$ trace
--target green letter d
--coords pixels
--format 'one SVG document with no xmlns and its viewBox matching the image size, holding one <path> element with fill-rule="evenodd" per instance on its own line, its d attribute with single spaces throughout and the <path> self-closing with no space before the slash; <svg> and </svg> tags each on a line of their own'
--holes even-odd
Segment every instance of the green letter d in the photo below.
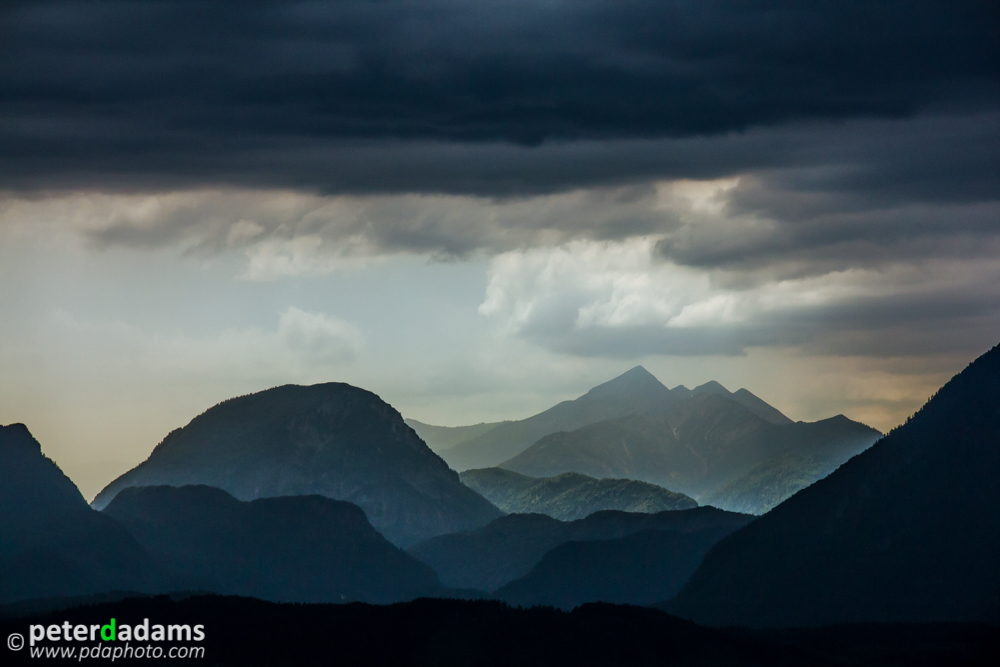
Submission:
<svg viewBox="0 0 1000 667">
<path fill-rule="evenodd" d="M 103 641 L 114 641 L 116 638 L 116 619 L 112 618 L 109 624 L 102 626 L 100 634 Z"/>
</svg>

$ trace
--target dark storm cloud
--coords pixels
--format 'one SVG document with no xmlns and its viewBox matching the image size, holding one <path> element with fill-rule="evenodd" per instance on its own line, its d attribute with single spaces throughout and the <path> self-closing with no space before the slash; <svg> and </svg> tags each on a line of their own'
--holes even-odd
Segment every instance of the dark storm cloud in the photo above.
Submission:
<svg viewBox="0 0 1000 667">
<path fill-rule="evenodd" d="M 518 194 L 671 175 L 699 176 L 699 159 L 618 151 L 647 140 L 708 137 L 794 122 L 961 113 L 995 107 L 1000 86 L 997 28 L 1000 15 L 989 2 L 588 2 L 283 3 L 105 2 L 7 3 L 0 15 L 0 174 L 5 188 L 23 190 L 52 188 L 155 189 L 211 185 L 300 188 L 328 192 L 419 191 Z M 739 169 L 750 156 L 735 155 L 706 169 L 714 173 Z M 780 142 L 755 157 L 753 167 L 780 160 Z"/>
</svg>

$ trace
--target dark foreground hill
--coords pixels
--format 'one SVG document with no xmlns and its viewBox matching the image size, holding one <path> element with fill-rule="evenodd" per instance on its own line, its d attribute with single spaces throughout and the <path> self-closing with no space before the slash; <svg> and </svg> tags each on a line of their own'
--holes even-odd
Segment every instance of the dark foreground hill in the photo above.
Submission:
<svg viewBox="0 0 1000 667">
<path fill-rule="evenodd" d="M 610 510 L 647 513 L 694 508 L 698 503 L 684 494 L 673 492 L 656 485 L 629 479 L 597 479 L 576 473 L 565 473 L 554 477 L 535 478 L 499 468 L 469 470 L 460 474 L 462 482 L 482 495 L 505 513 L 541 513 L 563 521 L 570 521 L 583 518 L 597 511 Z"/>
<path fill-rule="evenodd" d="M 753 517 L 706 507 L 677 511 L 669 511 L 652 514 L 601 511 L 576 521 L 562 522 L 542 514 L 511 514 L 475 531 L 439 536 L 410 548 L 410 554 L 434 568 L 446 586 L 492 591 L 511 581 L 527 575 L 545 554 L 561 544 L 572 541 L 612 540 L 644 531 L 666 531 L 681 534 L 710 530 L 717 531 L 718 538 L 747 524 Z"/>
<path fill-rule="evenodd" d="M 735 529 L 727 524 L 693 531 L 677 530 L 645 530 L 619 539 L 569 542 L 559 545 L 544 555 L 540 561 L 526 576 L 505 585 L 495 592 L 497 597 L 511 604 L 523 606 L 547 605 L 568 610 L 588 602 L 603 602 L 645 605 L 674 597 L 695 571 L 710 548 Z"/>
<path fill-rule="evenodd" d="M 841 415 L 814 423 L 774 423 L 766 420 L 735 400 L 720 393 L 701 392 L 657 414 L 636 414 L 595 423 L 574 431 L 554 433 L 544 437 L 522 453 L 501 464 L 502 468 L 538 478 L 572 471 L 594 477 L 624 477 L 652 483 L 695 497 L 704 505 L 711 499 L 719 507 L 760 513 L 807 485 L 872 444 L 881 433 Z M 753 470 L 768 463 L 786 483 L 770 486 L 763 483 L 769 478 L 752 476 Z M 803 467 L 802 460 L 820 460 L 820 470 Z"/>
<path fill-rule="evenodd" d="M 131 646 L 169 651 L 173 647 L 205 649 L 191 664 L 254 666 L 331 664 L 460 667 L 468 666 L 589 667 L 659 665 L 758 667 L 853 667 L 928 666 L 968 667 L 994 664 L 1000 645 L 995 628 L 974 625 L 854 626 L 781 632 L 731 631 L 701 627 L 649 608 L 601 604 L 584 605 L 570 613 L 547 608 L 517 609 L 495 601 L 420 600 L 388 606 L 278 604 L 243 598 L 202 596 L 174 602 L 167 598 L 135 599 L 0 622 L 0 637 L 17 632 L 27 637 L 30 624 L 107 624 L 111 618 L 130 627 L 148 619 L 151 624 L 203 626 L 203 641 L 161 642 L 132 642 Z M 3 649 L 5 665 L 35 664 L 28 646 L 18 652 Z M 38 641 L 36 650 L 58 646 L 70 649 L 93 648 L 90 642 L 55 642 Z M 93 643 L 124 651 L 124 641 Z M 145 659 L 115 660 L 115 664 L 151 664 Z"/>
<path fill-rule="evenodd" d="M 712 549 L 695 575 L 669 608 L 689 617 L 711 624 L 741 624 L 763 626 L 793 626 L 865 621 L 983 621 L 1000 624 L 1000 422 L 1000 347 L 995 347 L 953 378 L 913 418 L 825 479 L 804 490 Z"/>
<path fill-rule="evenodd" d="M 316 495 L 268 498 L 243 503 L 220 489 L 204 486 L 128 488 L 121 491 L 103 511 L 126 527 L 170 577 L 172 590 L 198 590 L 255 597 L 276 601 L 315 602 L 363 601 L 383 604 L 441 592 L 437 577 L 431 568 L 417 561 L 376 532 L 358 506 Z"/>
<path fill-rule="evenodd" d="M 91 509 L 71 480 L 65 476 L 55 463 L 43 455 L 39 444 L 22 423 L 0 427 L 0 603 L 44 597 L 84 595 L 111 590 L 158 590 L 160 579 L 149 557 L 125 529 L 109 518 Z"/>
<path fill-rule="evenodd" d="M 395 409 L 370 392 L 340 382 L 308 386 L 288 385 L 225 401 L 192 420 L 188 425 L 169 434 L 142 464 L 113 481 L 95 499 L 92 506 L 102 510 L 124 487 L 201 484 L 221 488 L 243 501 L 265 497 L 316 494 L 360 505 L 373 525 L 392 542 L 404 546 L 432 536 L 481 526 L 502 514 L 486 500 L 460 483 L 458 475 L 423 443 Z"/>
</svg>

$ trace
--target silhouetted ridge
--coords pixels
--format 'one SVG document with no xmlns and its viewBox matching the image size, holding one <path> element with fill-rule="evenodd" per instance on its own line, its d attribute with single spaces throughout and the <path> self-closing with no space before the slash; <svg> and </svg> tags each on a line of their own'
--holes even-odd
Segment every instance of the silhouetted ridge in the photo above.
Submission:
<svg viewBox="0 0 1000 667">
<path fill-rule="evenodd" d="M 864 621 L 981 621 L 1000 623 L 1000 499 L 1000 349 L 995 347 L 953 378 L 913 417 L 825 479 L 793 496 L 756 522 L 719 543 L 669 608 L 700 621 L 723 624 L 796 625 Z"/>
<path fill-rule="evenodd" d="M 659 486 L 635 480 L 607 478 L 597 479 L 576 473 L 565 473 L 552 477 L 538 478 L 530 477 L 499 468 L 489 468 L 462 472 L 459 477 L 465 484 L 485 497 L 503 511 L 510 513 L 528 513 L 539 512 L 561 520 L 581 519 L 597 511 L 608 510 L 650 513 L 672 510 L 689 509 L 697 506 L 696 502 L 686 495 L 670 491 Z"/>
<path fill-rule="evenodd" d="M 731 521 L 698 530 L 644 530 L 616 539 L 566 542 L 557 546 L 543 556 L 527 575 L 496 590 L 496 597 L 520 606 L 549 605 L 568 610 L 588 602 L 606 602 L 646 605 L 674 596 L 695 571 L 706 553 L 715 543 L 745 523 Z"/>
<path fill-rule="evenodd" d="M 77 488 L 55 463 L 42 454 L 40 445 L 22 423 L 0 427 L 0 603 L 44 597 L 85 595 L 113 590 L 131 590 L 144 591 L 157 589 L 160 580 L 148 557 L 126 530 L 112 520 L 90 509 Z"/>
<path fill-rule="evenodd" d="M 74 483 L 65 475 L 53 461 L 42 454 L 40 445 L 23 423 L 0 426 L 0 505 L 5 511 L 0 512 L 0 525 L 7 531 L 27 527 L 43 519 L 88 512 L 89 507 Z"/>
<path fill-rule="evenodd" d="M 288 385 L 222 402 L 164 438 L 146 461 L 108 485 L 94 500 L 94 507 L 103 508 L 123 487 L 136 486 L 204 484 L 221 488 L 242 500 L 273 496 L 317 494 L 358 504 L 378 530 L 397 544 L 407 544 L 430 536 L 480 526 L 501 514 L 488 501 L 461 484 L 456 473 L 425 445 L 396 411 L 373 393 L 340 382 L 309 386 Z"/>
<path fill-rule="evenodd" d="M 420 560 L 432 566 L 447 586 L 492 591 L 509 582 L 524 576 L 551 550 L 561 544 L 571 541 L 612 540 L 647 530 L 692 533 L 708 529 L 721 531 L 720 536 L 747 524 L 753 517 L 705 507 L 692 509 L 645 514 L 609 510 L 596 512 L 583 519 L 563 522 L 538 514 L 512 514 L 474 531 L 440 536 L 411 547 L 410 553 Z"/>
<path fill-rule="evenodd" d="M 174 590 L 200 590 L 257 597 L 278 601 L 319 602 L 363 601 L 392 602 L 442 592 L 433 571 L 387 541 L 371 526 L 362 510 L 353 504 L 316 495 L 268 498 L 242 503 L 221 489 L 204 486 L 123 488 L 103 512 L 122 523 L 157 560 L 163 571 L 170 574 Z"/>
</svg>

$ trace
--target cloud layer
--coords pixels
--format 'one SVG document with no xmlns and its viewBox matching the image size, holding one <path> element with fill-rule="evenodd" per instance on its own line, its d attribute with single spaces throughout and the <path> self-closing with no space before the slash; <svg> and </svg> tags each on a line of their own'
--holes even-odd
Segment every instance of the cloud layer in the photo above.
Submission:
<svg viewBox="0 0 1000 667">
<path fill-rule="evenodd" d="M 1000 93 L 1000 57 L 995 30 L 1000 13 L 990 2 L 795 2 L 784 0 L 748 4 L 733 0 L 508 2 L 244 2 L 234 5 L 175 0 L 150 4 L 119 1 L 7 3 L 0 13 L 0 178 L 7 188 L 91 187 L 157 189 L 197 185 L 296 188 L 340 192 L 405 191 L 514 193 L 665 174 L 673 158 L 655 154 L 620 159 L 627 146 L 607 148 L 604 142 L 711 137 L 798 122 L 872 118 L 899 119 L 933 112 L 966 113 L 995 107 Z M 551 145 L 554 151 L 522 152 L 512 148 Z M 559 146 L 582 141 L 598 143 L 597 149 Z M 527 161 L 541 162 L 522 176 L 517 167 Z"/>
<path fill-rule="evenodd" d="M 652 239 L 635 239 L 624 243 L 577 242 L 558 248 L 506 253 L 493 260 L 486 297 L 479 309 L 505 335 L 527 339 L 553 350 L 580 355 L 634 357 L 653 354 L 680 355 L 742 354 L 753 347 L 796 347 L 811 354 L 888 357 L 960 351 L 973 353 L 991 344 L 1000 326 L 1000 269 L 994 261 L 966 262 L 935 261 L 916 266 L 903 264 L 872 269 L 851 269 L 818 275 L 745 284 L 711 279 L 707 272 L 651 258 Z"/>
<path fill-rule="evenodd" d="M 824 353 L 877 355 L 980 345 L 995 325 L 1000 224 L 1000 12 L 989 2 L 741 2 L 722 0 L 670 2 L 304 2 L 215 5 L 175 0 L 156 3 L 9 3 L 0 12 L 0 233 L 69 233 L 94 248 L 169 249 L 206 258 L 240 256 L 242 278 L 259 282 L 357 269 L 400 252 L 444 261 L 492 257 L 489 287 L 479 311 L 502 332 L 560 351 L 588 355 L 737 354 L 756 346 L 806 346 Z"/>
</svg>

